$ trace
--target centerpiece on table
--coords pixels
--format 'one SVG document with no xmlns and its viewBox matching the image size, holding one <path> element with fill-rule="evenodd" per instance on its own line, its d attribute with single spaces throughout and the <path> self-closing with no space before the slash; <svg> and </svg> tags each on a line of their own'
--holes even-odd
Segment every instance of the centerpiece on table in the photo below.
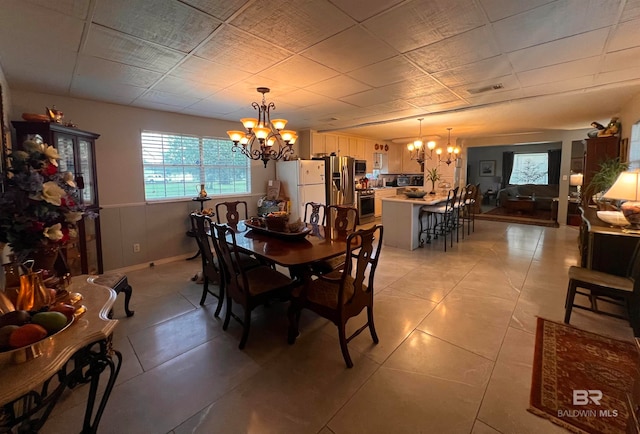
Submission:
<svg viewBox="0 0 640 434">
<path fill-rule="evenodd" d="M 60 173 L 58 169 L 59 154 L 55 148 L 44 143 L 29 140 L 24 143 L 22 149 L 12 151 L 8 157 L 8 167 L 4 180 L 4 191 L 0 193 L 0 244 L 8 244 L 14 253 L 15 261 L 19 264 L 28 259 L 34 259 L 36 263 L 34 269 L 40 268 L 51 271 L 58 255 L 59 249 L 77 236 L 77 222 L 81 220 L 84 214 L 80 194 L 74 182 L 72 173 L 68 172 Z"/>
<path fill-rule="evenodd" d="M 441 175 L 439 172 L 437 167 L 432 167 L 434 168 L 428 169 L 426 170 L 425 175 L 425 179 L 431 181 L 432 188 L 429 194 L 436 194 L 435 187 L 435 183 L 439 180 L 441 179 Z"/>
</svg>

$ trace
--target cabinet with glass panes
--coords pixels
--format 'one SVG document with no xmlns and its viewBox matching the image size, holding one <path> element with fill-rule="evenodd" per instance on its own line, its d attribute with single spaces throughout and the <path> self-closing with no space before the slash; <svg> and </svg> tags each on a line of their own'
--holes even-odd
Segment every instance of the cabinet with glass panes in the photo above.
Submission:
<svg viewBox="0 0 640 434">
<path fill-rule="evenodd" d="M 59 165 L 59 170 L 71 172 L 81 193 L 81 198 L 86 210 L 85 217 L 78 223 L 78 238 L 68 243 L 61 253 L 68 269 L 72 275 L 87 274 L 103 274 L 98 193 L 95 156 L 95 141 L 99 138 L 99 134 L 94 133 L 52 122 L 39 122 L 13 121 L 13 126 L 16 132 L 16 144 L 18 149 L 25 140 L 36 140 L 56 147 L 60 156 Z"/>
</svg>

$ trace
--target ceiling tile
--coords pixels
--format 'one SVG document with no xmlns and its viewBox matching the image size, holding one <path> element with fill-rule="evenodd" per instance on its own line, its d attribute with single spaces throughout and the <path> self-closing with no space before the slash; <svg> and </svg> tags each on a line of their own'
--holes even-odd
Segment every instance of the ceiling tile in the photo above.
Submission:
<svg viewBox="0 0 640 434">
<path fill-rule="evenodd" d="M 557 1 L 494 23 L 493 28 L 498 43 L 504 52 L 509 52 L 541 44 L 596 29 L 602 28 L 615 23 L 619 0 L 602 1 L 566 0 L 564 1 Z"/>
<path fill-rule="evenodd" d="M 443 90 L 429 94 L 407 99 L 405 100 L 414 107 L 426 108 L 432 105 L 437 104 L 456 102 L 460 102 L 462 100 L 450 91 L 443 89 Z"/>
<path fill-rule="evenodd" d="M 143 93 L 146 89 L 142 87 L 138 87 L 122 83 L 110 82 L 105 82 L 98 78 L 86 76 L 75 76 L 71 86 L 70 95 L 74 97 L 80 98 L 97 100 L 126 105 L 130 104 Z"/>
<path fill-rule="evenodd" d="M 150 90 L 136 100 L 136 105 L 140 102 L 146 102 L 159 103 L 165 105 L 176 107 L 186 107 L 191 105 L 203 98 L 192 97 L 185 95 L 179 95 L 178 94 L 155 90 Z"/>
<path fill-rule="evenodd" d="M 279 81 L 288 83 L 294 86 L 303 87 L 317 83 L 338 75 L 337 72 L 320 64 L 306 58 L 296 55 L 273 67 L 264 71 L 259 75 Z"/>
<path fill-rule="evenodd" d="M 117 31 L 184 52 L 190 52 L 220 25 L 220 21 L 191 7 L 174 0 L 110 0 L 108 1 L 97 1 L 93 18 L 93 22 Z"/>
<path fill-rule="evenodd" d="M 68 95 L 72 75 L 78 53 L 57 47 L 52 47 L 41 44 L 30 46 L 22 44 L 20 50 L 13 50 L 1 53 L 2 67 L 5 77 L 11 88 L 23 89 L 55 95 Z M 28 57 L 25 53 L 29 53 Z"/>
<path fill-rule="evenodd" d="M 223 21 L 227 19 L 245 4 L 247 3 L 247 0 L 229 0 L 212 2 L 211 0 L 181 0 L 182 2 L 190 5 L 198 9 Z"/>
<path fill-rule="evenodd" d="M 83 52 L 89 53 L 93 56 L 113 61 L 156 71 L 165 72 L 172 68 L 185 56 L 180 52 L 141 40 L 94 24 L 90 28 L 85 46 Z"/>
<path fill-rule="evenodd" d="M 629 68 L 634 68 L 640 66 L 640 47 L 636 47 L 628 49 L 609 53 L 605 56 L 605 58 L 602 71 L 606 71 L 621 70 Z"/>
<path fill-rule="evenodd" d="M 392 116 L 395 112 L 411 110 L 416 108 L 408 102 L 404 100 L 395 100 L 373 105 L 367 107 L 368 110 L 374 113 L 385 114 Z"/>
<path fill-rule="evenodd" d="M 512 68 L 506 56 L 502 55 L 486 59 L 467 65 L 461 67 L 440 72 L 432 75 L 433 77 L 449 87 L 455 87 L 479 82 L 490 79 L 507 75 L 512 72 Z"/>
<path fill-rule="evenodd" d="M 486 11 L 487 15 L 492 22 L 521 13 L 556 0 L 523 0 L 519 1 L 509 0 L 480 0 L 483 8 Z"/>
<path fill-rule="evenodd" d="M 153 90 L 165 92 L 178 95 L 182 95 L 199 99 L 205 98 L 221 90 L 222 88 L 218 86 L 210 84 L 200 83 L 171 76 L 166 76 L 155 85 L 154 85 Z"/>
<path fill-rule="evenodd" d="M 608 52 L 634 47 L 640 46 L 640 18 L 632 21 L 628 21 L 618 25 L 614 32 L 611 40 L 607 47 Z"/>
<path fill-rule="evenodd" d="M 109 82 L 128 85 L 145 88 L 150 86 L 163 76 L 160 73 L 137 67 L 123 64 L 85 55 L 81 55 L 78 60 L 78 64 L 75 73 L 75 77 L 86 77 L 98 80 L 102 80 Z"/>
<path fill-rule="evenodd" d="M 272 0 L 268 1 L 256 1 L 231 21 L 231 24 L 269 42 L 295 52 L 303 50 L 353 25 L 353 20 L 326 0 Z"/>
<path fill-rule="evenodd" d="M 530 86 L 581 77 L 588 75 L 592 76 L 598 72 L 600 65 L 600 57 L 592 57 L 564 63 L 517 73 L 518 78 L 523 86 Z"/>
<path fill-rule="evenodd" d="M 470 31 L 432 44 L 422 48 L 417 49 L 406 54 L 408 58 L 413 61 L 427 72 L 434 73 L 473 63 L 499 55 L 500 51 L 488 33 L 488 29 L 482 27 Z M 477 42 L 482 40 L 482 44 Z"/>
<path fill-rule="evenodd" d="M 233 74 L 229 74 L 229 67 L 197 57 L 189 57 L 177 67 L 171 71 L 170 75 L 179 78 L 207 84 L 216 85 L 222 88 L 236 83 L 246 79 L 252 74 L 238 70 L 234 70 Z"/>
<path fill-rule="evenodd" d="M 567 80 L 526 87 L 522 87 L 523 94 L 528 97 L 554 94 L 559 93 L 561 94 L 586 88 L 593 85 L 594 81 L 594 76 L 584 76 L 582 77 L 574 78 Z"/>
<path fill-rule="evenodd" d="M 315 45 L 302 53 L 303 56 L 311 59 L 341 72 L 348 72 L 389 58 L 398 54 L 394 50 L 359 27 L 352 27 Z"/>
<path fill-rule="evenodd" d="M 351 78 L 345 75 L 339 75 L 307 87 L 306 89 L 313 92 L 333 98 L 339 98 L 356 93 L 371 89 L 371 87 L 365 84 Z"/>
<path fill-rule="evenodd" d="M 477 8 L 476 3 L 465 0 L 412 0 L 372 18 L 364 22 L 364 26 L 374 34 L 384 40 L 400 52 L 404 53 L 467 31 L 483 25 L 485 21 L 481 11 Z"/>
<path fill-rule="evenodd" d="M 361 22 L 379 13 L 391 8 L 396 4 L 400 3 L 404 0 L 367 0 L 365 3 L 361 0 L 332 0 L 332 3 L 345 12 L 358 22 Z"/>
<path fill-rule="evenodd" d="M 636 67 L 634 68 L 629 68 L 621 70 L 612 71 L 608 72 L 603 72 L 597 75 L 594 81 L 594 84 L 601 85 L 638 80 L 640 76 L 640 67 Z"/>
<path fill-rule="evenodd" d="M 455 93 L 461 97 L 467 99 L 484 92 L 474 92 L 472 91 L 490 87 L 494 85 L 499 84 L 503 86 L 501 89 L 493 89 L 485 93 L 499 93 L 511 91 L 520 88 L 520 83 L 516 77 L 512 74 L 499 77 L 493 77 L 493 78 L 477 82 L 470 85 L 466 85 L 452 88 Z"/>
<path fill-rule="evenodd" d="M 215 34 L 212 39 L 208 41 L 195 51 L 195 55 L 210 60 L 234 70 L 238 69 L 252 73 L 258 73 L 284 60 L 293 54 L 286 50 L 227 25 L 223 25 Z"/>
<path fill-rule="evenodd" d="M 58 0 L 54 1 L 46 0 L 23 0 L 24 3 L 27 3 L 58 12 L 71 17 L 83 20 L 87 18 L 87 14 L 89 9 L 90 0 Z M 15 5 L 11 6 L 15 8 Z"/>
<path fill-rule="evenodd" d="M 237 98 L 224 93 L 217 93 L 217 94 L 210 96 L 195 103 L 187 108 L 190 112 L 199 112 L 201 116 L 212 116 L 225 119 L 237 120 L 240 127 L 239 117 L 234 117 L 228 116 L 229 113 L 233 113 L 246 106 L 248 106 L 247 113 L 251 107 L 247 105 L 239 103 Z"/>
<path fill-rule="evenodd" d="M 418 77 L 425 74 L 417 68 L 403 56 L 397 56 L 390 59 L 349 72 L 348 75 L 360 81 L 375 87 L 379 87 L 398 82 Z"/>
<path fill-rule="evenodd" d="M 333 101 L 331 98 L 316 93 L 301 89 L 295 89 L 280 96 L 276 105 L 279 110 L 285 110 L 289 107 L 295 108 L 297 109 L 310 106 L 319 105 L 325 105 Z"/>
<path fill-rule="evenodd" d="M 507 55 L 513 66 L 515 71 L 518 72 L 542 67 L 599 55 L 602 53 L 608 33 L 607 28 L 598 30 L 551 42 L 537 46 L 512 52 Z"/>
<path fill-rule="evenodd" d="M 621 21 L 631 20 L 640 18 L 640 0 L 626 0 L 626 1 L 622 16 Z"/>
</svg>

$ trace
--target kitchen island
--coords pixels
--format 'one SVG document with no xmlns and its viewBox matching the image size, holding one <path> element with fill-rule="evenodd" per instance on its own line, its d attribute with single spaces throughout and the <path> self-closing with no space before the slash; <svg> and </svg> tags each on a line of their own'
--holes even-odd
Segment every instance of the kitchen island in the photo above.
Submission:
<svg viewBox="0 0 640 434">
<path fill-rule="evenodd" d="M 408 198 L 403 195 L 392 197 L 382 198 L 382 223 L 384 227 L 384 245 L 409 250 L 413 250 L 419 247 L 419 211 L 422 206 L 436 205 L 447 200 L 447 196 L 427 194 L 424 198 Z"/>
</svg>

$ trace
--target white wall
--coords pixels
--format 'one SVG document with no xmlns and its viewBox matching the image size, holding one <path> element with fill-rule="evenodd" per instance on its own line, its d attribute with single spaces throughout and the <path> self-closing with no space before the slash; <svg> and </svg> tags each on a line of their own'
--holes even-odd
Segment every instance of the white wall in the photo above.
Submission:
<svg viewBox="0 0 640 434">
<path fill-rule="evenodd" d="M 72 121 L 81 129 L 101 134 L 96 143 L 96 153 L 99 200 L 102 207 L 101 222 L 104 266 L 106 271 L 156 261 L 160 259 L 194 253 L 196 249 L 195 240 L 184 235 L 189 226 L 188 214 L 192 210 L 198 208 L 197 204 L 188 200 L 149 204 L 145 203 L 140 136 L 141 130 L 150 130 L 218 137 L 226 137 L 226 130 L 239 128 L 240 122 L 223 121 L 73 98 L 13 90 L 12 95 L 12 120 L 19 120 L 22 113 L 45 113 L 45 107 L 54 105 L 65 114 L 64 121 Z M 251 175 L 251 195 L 243 198 L 250 206 L 249 212 L 255 214 L 257 210 L 257 201 L 266 191 L 266 182 L 275 177 L 275 165 L 270 162 L 265 170 L 261 161 L 253 161 Z M 133 253 L 132 243 L 141 243 L 141 253 Z M 214 208 L 216 199 L 206 204 Z M 219 201 L 231 199 L 227 196 Z"/>
</svg>

